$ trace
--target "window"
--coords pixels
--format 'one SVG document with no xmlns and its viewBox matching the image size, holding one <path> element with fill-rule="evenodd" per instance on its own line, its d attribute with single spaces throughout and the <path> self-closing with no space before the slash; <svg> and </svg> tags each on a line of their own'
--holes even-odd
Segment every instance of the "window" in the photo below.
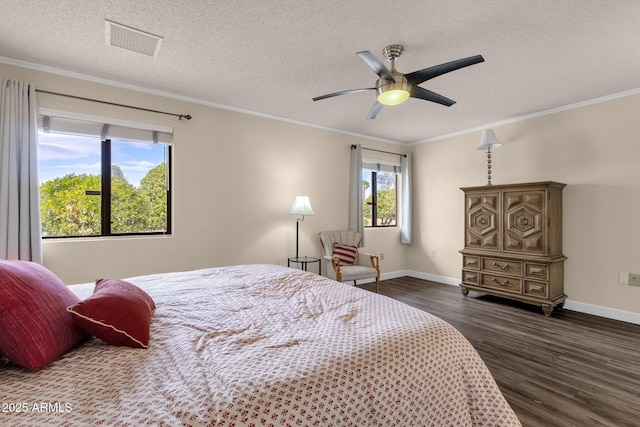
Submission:
<svg viewBox="0 0 640 427">
<path fill-rule="evenodd" d="M 158 140 L 168 141 L 170 135 L 148 130 L 45 116 L 39 116 L 39 159 L 40 205 L 43 237 L 71 237 L 149 234 L 167 234 L 171 232 L 171 146 Z"/>
<path fill-rule="evenodd" d="M 393 227 L 397 226 L 397 195 L 396 191 L 399 166 L 395 165 L 377 163 L 373 163 L 369 160 L 363 160 L 363 171 L 362 175 L 363 189 L 363 210 L 365 227 Z"/>
</svg>

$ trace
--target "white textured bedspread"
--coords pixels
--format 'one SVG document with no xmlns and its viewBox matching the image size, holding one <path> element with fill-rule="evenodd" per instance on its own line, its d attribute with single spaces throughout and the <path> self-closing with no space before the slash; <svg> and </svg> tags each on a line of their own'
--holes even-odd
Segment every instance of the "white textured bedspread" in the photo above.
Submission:
<svg viewBox="0 0 640 427">
<path fill-rule="evenodd" d="M 476 351 L 454 328 L 438 318 L 391 299 L 310 273 L 273 265 L 246 265 L 146 276 L 126 279 L 147 291 L 158 305 L 152 319 L 149 350 L 110 346 L 94 338 L 36 373 L 8 364 L 0 368 L 0 425 L 51 426 L 143 425 L 282 426 L 516 426 L 520 425 Z M 79 294 L 86 297 L 94 287 L 90 285 L 79 286 Z M 17 404 L 23 405 L 26 411 L 15 411 Z"/>
</svg>

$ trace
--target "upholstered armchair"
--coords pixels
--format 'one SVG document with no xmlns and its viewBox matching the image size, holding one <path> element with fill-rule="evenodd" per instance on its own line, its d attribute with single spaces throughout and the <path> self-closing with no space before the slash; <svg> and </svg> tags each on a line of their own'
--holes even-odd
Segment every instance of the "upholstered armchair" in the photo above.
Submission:
<svg viewBox="0 0 640 427">
<path fill-rule="evenodd" d="M 327 267 L 328 277 L 341 282 L 346 282 L 353 281 L 354 285 L 357 285 L 357 280 L 371 279 L 375 279 L 376 289 L 376 294 L 378 291 L 380 274 L 378 257 L 376 256 L 358 251 L 357 247 L 360 242 L 362 237 L 360 232 L 350 231 L 324 231 L 319 233 L 319 237 Z M 336 244 L 339 245 L 336 249 Z"/>
</svg>

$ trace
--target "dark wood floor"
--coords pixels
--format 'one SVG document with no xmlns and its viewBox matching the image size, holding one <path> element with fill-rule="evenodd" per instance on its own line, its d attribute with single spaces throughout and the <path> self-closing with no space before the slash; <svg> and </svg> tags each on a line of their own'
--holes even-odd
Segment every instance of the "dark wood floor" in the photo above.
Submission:
<svg viewBox="0 0 640 427">
<path fill-rule="evenodd" d="M 463 297 L 458 287 L 406 277 L 382 281 L 380 285 L 380 293 L 436 315 L 456 327 L 475 347 L 493 374 L 499 387 L 525 427 L 549 426 L 640 426 L 640 326 L 567 310 L 554 311 L 551 317 L 545 317 L 539 308 L 471 292 L 467 298 Z M 373 286 L 367 284 L 362 287 L 373 291 Z"/>
</svg>

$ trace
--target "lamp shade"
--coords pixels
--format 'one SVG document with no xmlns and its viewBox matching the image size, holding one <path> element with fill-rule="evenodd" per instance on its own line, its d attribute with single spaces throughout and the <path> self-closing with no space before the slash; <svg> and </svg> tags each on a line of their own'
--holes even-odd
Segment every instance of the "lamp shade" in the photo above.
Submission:
<svg viewBox="0 0 640 427">
<path fill-rule="evenodd" d="M 483 130 L 481 139 L 476 149 L 481 150 L 485 150 L 489 148 L 498 148 L 503 145 L 498 141 L 493 129 L 486 129 L 488 130 Z"/>
<path fill-rule="evenodd" d="M 314 212 L 311 206 L 310 201 L 308 196 L 300 195 L 296 196 L 295 200 L 288 214 L 299 215 L 314 215 Z"/>
</svg>

